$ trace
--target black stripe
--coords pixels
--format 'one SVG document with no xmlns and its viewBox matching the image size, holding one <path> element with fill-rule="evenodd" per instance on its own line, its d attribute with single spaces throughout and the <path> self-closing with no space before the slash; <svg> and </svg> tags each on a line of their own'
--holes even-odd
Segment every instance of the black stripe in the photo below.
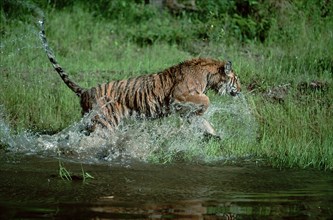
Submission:
<svg viewBox="0 0 333 220">
<path fill-rule="evenodd" d="M 117 126 L 119 124 L 120 120 L 119 114 L 117 113 L 116 112 L 113 116 L 113 118 L 115 121 L 115 125 Z"/>
<path fill-rule="evenodd" d="M 155 93 L 156 87 L 156 80 L 157 80 L 156 76 L 152 76 L 151 80 L 152 82 L 152 88 L 150 89 L 151 95 L 152 96 L 154 101 L 158 103 L 154 103 L 155 105 L 155 113 L 159 114 L 160 100 L 160 96 Z"/>
<path fill-rule="evenodd" d="M 116 94 L 116 84 L 115 86 L 116 82 L 117 81 L 113 81 L 108 83 L 111 89 L 110 92 L 110 96 L 107 96 L 111 99 L 116 97 L 115 92 Z"/>
<path fill-rule="evenodd" d="M 125 92 L 124 90 L 125 94 L 125 100 L 124 100 L 120 100 L 121 103 L 124 101 L 124 103 L 128 108 L 130 105 L 130 101 L 131 99 L 130 94 L 130 90 L 129 86 L 130 84 L 133 80 L 134 79 L 128 79 L 125 87 Z"/>
<path fill-rule="evenodd" d="M 152 108 L 151 109 L 152 105 L 155 105 L 155 101 L 156 99 L 153 92 L 154 88 L 151 83 L 148 84 L 147 93 L 147 97 L 149 98 L 151 98 L 146 101 L 146 102 L 148 109 L 149 113 L 149 117 L 152 117 L 154 113 L 155 112 L 152 112 L 157 110 Z M 149 81 L 151 82 L 152 81 L 154 86 L 154 77 L 149 77 Z"/>
<path fill-rule="evenodd" d="M 110 118 L 111 118 L 113 113 L 112 106 L 113 105 L 109 104 L 105 106 L 105 107 L 107 111 L 107 115 L 105 115 L 105 117 Z"/>
<path fill-rule="evenodd" d="M 141 111 L 140 113 L 143 113 L 145 116 L 147 109 L 146 110 L 145 100 L 147 95 L 146 92 L 147 91 L 146 84 L 146 77 L 143 77 L 140 86 L 140 94 L 139 98 L 140 100 L 139 107 Z"/>
<path fill-rule="evenodd" d="M 126 85 L 124 89 L 124 91 L 127 91 L 129 88 L 128 89 L 130 82 L 133 80 L 131 79 L 127 79 L 127 81 Z"/>
<path fill-rule="evenodd" d="M 153 96 L 155 101 L 157 101 L 157 103 L 155 105 L 155 110 L 158 115 L 160 115 L 162 110 L 161 108 L 162 106 L 163 101 L 162 100 L 161 95 L 156 95 L 153 89 L 152 94 Z"/>
<path fill-rule="evenodd" d="M 119 80 L 115 81 L 114 81 L 113 85 L 114 89 L 114 91 L 118 93 L 119 91 L 118 92 L 119 88 Z"/>
<path fill-rule="evenodd" d="M 108 84 L 107 83 L 103 85 L 104 87 L 104 92 L 103 96 L 107 97 L 107 92 Z"/>
<path fill-rule="evenodd" d="M 137 86 L 137 84 L 141 79 L 138 77 L 137 79 L 136 77 L 133 85 L 132 88 L 130 95 L 131 97 L 129 98 L 133 100 L 133 106 L 129 106 L 135 109 L 136 111 L 138 106 L 137 100 L 137 96 L 139 92 L 140 91 L 135 91 L 139 89 L 140 88 L 137 88 L 136 84 Z"/>
<path fill-rule="evenodd" d="M 106 116 L 105 117 L 109 120 L 107 120 L 111 126 L 115 126 L 118 124 L 113 121 L 115 113 L 114 108 L 114 106 L 110 103 L 106 105 L 106 107 L 108 111 L 108 115 Z"/>
<path fill-rule="evenodd" d="M 147 106 L 145 101 L 146 101 L 147 94 L 146 93 L 146 88 L 142 88 L 141 91 L 142 91 L 140 97 L 139 96 L 140 100 L 140 106 L 139 104 L 141 111 L 142 114 L 143 112 L 144 116 L 147 112 L 146 113 L 147 109 L 146 108 Z"/>
<path fill-rule="evenodd" d="M 147 117 L 151 117 L 152 115 L 151 109 L 150 107 L 152 103 L 150 103 L 149 97 L 152 95 L 149 93 L 149 89 L 148 89 L 146 94 L 144 94 L 145 99 L 145 103 L 143 103 L 146 107 L 146 113 Z"/>
<path fill-rule="evenodd" d="M 165 87 L 161 86 L 162 87 L 161 89 L 163 93 L 164 94 L 160 93 L 162 94 L 154 94 L 155 98 L 156 96 L 159 103 L 158 110 L 160 115 L 161 114 L 163 105 L 164 104 L 165 94 L 164 88 Z M 159 79 L 161 81 L 162 81 L 160 76 Z M 162 85 L 162 82 L 161 83 Z"/>
<path fill-rule="evenodd" d="M 161 73 L 160 72 L 159 77 L 161 84 L 162 89 L 164 89 L 163 76 L 165 74 Z"/>
<path fill-rule="evenodd" d="M 136 91 L 134 94 L 133 99 L 133 104 L 132 108 L 136 111 L 140 110 L 138 108 L 139 103 L 137 101 L 137 96 L 139 92 L 140 91 Z"/>
<path fill-rule="evenodd" d="M 119 107 L 118 113 L 122 119 L 125 115 L 125 111 L 124 113 L 125 109 L 123 108 L 125 108 L 123 104 L 120 104 Z"/>
<path fill-rule="evenodd" d="M 153 91 L 156 87 L 156 76 L 155 75 L 151 77 L 152 85 L 152 89 Z"/>
<path fill-rule="evenodd" d="M 125 89 L 123 92 L 125 92 L 125 94 L 124 99 L 126 100 L 120 99 L 119 100 L 121 104 L 125 104 L 128 107 L 130 107 L 131 96 L 130 92 L 131 88 L 130 85 L 133 80 L 134 79 L 128 79 L 126 84 Z"/>
<path fill-rule="evenodd" d="M 50 54 L 47 55 L 49 55 L 49 59 L 52 64 L 57 64 L 57 62 L 56 62 L 54 57 Z"/>
<path fill-rule="evenodd" d="M 59 66 L 54 68 L 56 69 L 55 70 L 59 73 L 62 75 L 60 76 L 64 76 L 68 77 L 66 73 L 65 75 L 63 69 Z"/>
<path fill-rule="evenodd" d="M 135 95 L 132 93 L 134 93 L 136 89 L 136 85 L 139 80 L 140 80 L 138 76 L 137 78 L 134 79 L 134 81 L 133 85 L 131 89 L 130 95 L 133 96 Z"/>
<path fill-rule="evenodd" d="M 142 107 L 141 100 L 143 95 L 143 91 L 142 84 L 143 84 L 142 77 L 138 82 L 138 83 L 136 87 L 137 91 L 136 90 L 134 98 L 135 104 L 135 106 L 134 106 L 136 110 L 140 113 L 142 113 L 142 110 L 141 105 Z"/>
</svg>

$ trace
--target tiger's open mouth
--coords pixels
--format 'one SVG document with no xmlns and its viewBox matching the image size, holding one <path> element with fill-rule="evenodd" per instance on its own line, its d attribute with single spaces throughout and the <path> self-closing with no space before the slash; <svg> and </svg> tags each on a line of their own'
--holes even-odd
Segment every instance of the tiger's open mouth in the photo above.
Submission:
<svg viewBox="0 0 333 220">
<path fill-rule="evenodd" d="M 233 88 L 233 87 L 231 88 L 224 84 L 225 85 L 222 85 L 218 91 L 218 94 L 222 96 L 227 95 L 225 94 L 230 94 L 232 96 L 236 96 L 240 95 L 241 92 L 236 89 L 238 88 Z"/>
</svg>

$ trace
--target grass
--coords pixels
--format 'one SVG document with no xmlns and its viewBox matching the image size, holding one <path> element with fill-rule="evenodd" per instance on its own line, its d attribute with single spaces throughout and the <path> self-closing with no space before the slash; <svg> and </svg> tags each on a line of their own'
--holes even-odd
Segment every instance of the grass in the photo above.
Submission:
<svg viewBox="0 0 333 220">
<path fill-rule="evenodd" d="M 59 159 L 59 176 L 62 180 L 69 181 L 77 180 L 81 180 L 85 183 L 87 180 L 88 179 L 94 179 L 94 177 L 90 174 L 88 172 L 84 171 L 82 164 L 81 165 L 81 170 L 82 174 L 79 176 L 73 174 L 68 170 L 65 167 L 63 163 Z"/>
<path fill-rule="evenodd" d="M 72 181 L 72 177 L 69 171 L 64 167 L 63 163 L 59 160 L 59 175 L 61 179 L 68 181 Z"/>
<path fill-rule="evenodd" d="M 310 4 L 302 11 L 297 4 L 289 5 L 284 16 L 276 16 L 272 21 L 264 43 L 254 39 L 243 40 L 216 29 L 223 26 L 215 16 L 205 23 L 199 22 L 189 15 L 174 17 L 148 10 L 139 24 L 126 23 L 126 19 L 114 20 L 97 17 L 79 5 L 68 9 L 58 10 L 52 8 L 47 10 L 46 31 L 52 48 L 61 64 L 70 74 L 71 78 L 84 87 L 93 86 L 103 82 L 125 78 L 158 71 L 192 57 L 205 56 L 232 60 L 236 71 L 241 78 L 244 94 L 257 128 L 251 138 L 243 138 L 251 128 L 251 122 L 237 106 L 230 111 L 225 110 L 225 114 L 210 117 L 217 127 L 222 127 L 231 132 L 224 140 L 211 140 L 203 145 L 203 151 L 189 151 L 187 155 L 183 155 L 177 151 L 160 152 L 151 160 L 155 162 L 168 162 L 180 157 L 191 160 L 203 152 L 208 155 L 219 156 L 265 158 L 271 165 L 279 167 L 312 167 L 325 170 L 333 170 L 332 132 L 333 128 L 333 91 L 332 87 L 333 69 L 333 33 L 331 29 L 333 25 L 332 15 L 321 17 L 318 7 Z M 78 99 L 61 81 L 49 63 L 37 37 L 37 30 L 31 20 L 7 19 L 1 26 L 0 104 L 5 110 L 4 118 L 16 132 L 28 129 L 40 133 L 55 133 L 79 120 L 81 116 Z M 280 102 L 267 95 L 270 90 L 286 84 L 290 85 Z M 300 90 L 299 86 L 314 80 L 322 82 L 326 85 L 323 90 L 310 89 Z M 217 103 L 221 106 L 233 106 L 228 100 L 209 93 L 212 103 Z M 256 86 L 254 90 L 246 91 L 254 82 Z M 229 22 L 234 22 L 235 18 L 226 16 Z M 148 30 L 146 26 L 151 23 L 154 28 Z M 308 8 L 313 9 L 310 17 Z M 205 32 L 204 41 L 200 38 Z"/>
<path fill-rule="evenodd" d="M 270 158 L 271 162 L 279 166 L 283 165 L 292 167 L 298 164 L 303 167 L 312 166 L 326 168 L 327 164 L 330 164 L 330 157 L 332 156 L 332 152 L 331 148 L 333 139 L 330 134 L 333 128 L 331 121 L 332 113 L 332 109 L 324 107 L 319 104 L 300 104 L 292 98 L 284 104 L 279 106 L 273 105 L 270 103 L 266 103 L 260 107 L 260 113 L 259 113 L 264 120 L 261 127 L 261 143 L 258 147 L 257 152 Z M 311 101 L 317 100 L 314 96 Z"/>
</svg>

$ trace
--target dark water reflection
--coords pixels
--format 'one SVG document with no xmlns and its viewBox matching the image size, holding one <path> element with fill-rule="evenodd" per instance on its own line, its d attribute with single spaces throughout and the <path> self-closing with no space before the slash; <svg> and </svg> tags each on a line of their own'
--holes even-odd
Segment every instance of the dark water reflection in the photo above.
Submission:
<svg viewBox="0 0 333 220">
<path fill-rule="evenodd" d="M 329 219 L 333 214 L 333 176 L 331 172 L 324 172 L 308 170 L 281 170 L 264 167 L 259 167 L 251 163 L 244 163 L 232 166 L 219 164 L 211 165 L 189 164 L 155 165 L 139 162 L 130 162 L 125 165 L 104 164 L 94 165 L 84 164 L 82 168 L 96 178 L 84 182 L 80 180 L 67 182 L 58 177 L 58 159 L 40 158 L 26 156 L 18 159 L 3 155 L 0 162 L 0 219 L 21 218 L 89 219 L 286 219 Z M 65 162 L 65 168 L 79 175 L 81 171 L 81 164 Z"/>
</svg>

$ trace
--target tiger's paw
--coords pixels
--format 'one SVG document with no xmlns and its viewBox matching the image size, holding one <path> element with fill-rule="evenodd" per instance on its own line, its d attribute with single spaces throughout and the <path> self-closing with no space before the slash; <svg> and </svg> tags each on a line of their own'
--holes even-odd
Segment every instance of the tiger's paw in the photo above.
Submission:
<svg viewBox="0 0 333 220">
<path fill-rule="evenodd" d="M 222 140 L 222 136 L 215 133 L 204 132 L 203 139 L 204 141 L 208 142 L 210 140 L 214 140 L 218 141 Z"/>
</svg>

